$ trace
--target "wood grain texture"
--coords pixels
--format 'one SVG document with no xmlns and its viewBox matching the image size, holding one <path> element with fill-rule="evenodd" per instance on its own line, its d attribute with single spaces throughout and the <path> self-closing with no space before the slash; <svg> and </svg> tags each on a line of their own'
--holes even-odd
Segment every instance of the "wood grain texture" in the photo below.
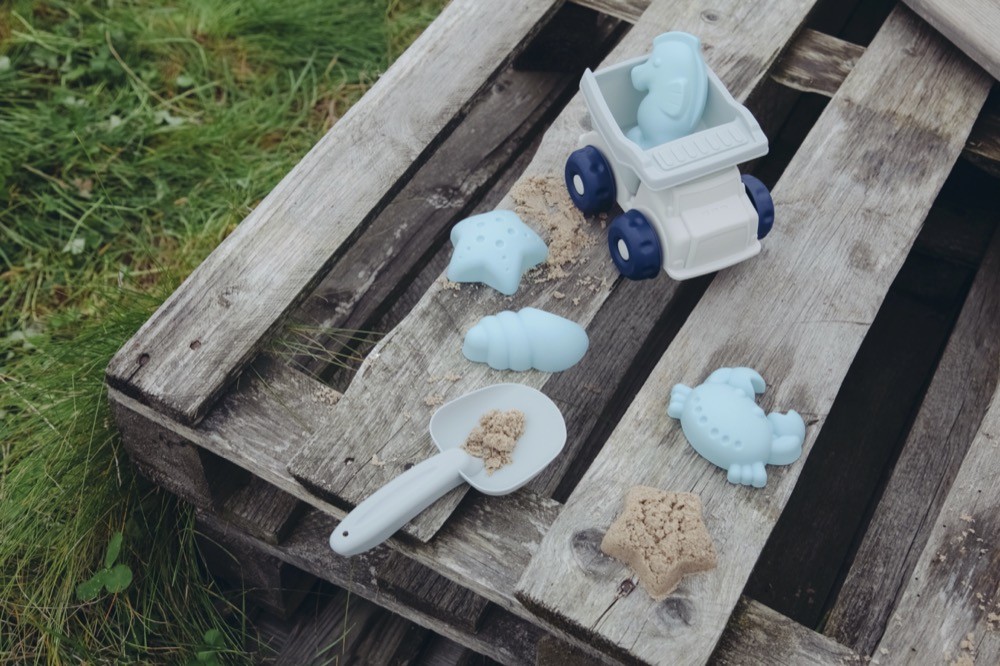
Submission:
<svg viewBox="0 0 1000 666">
<path fill-rule="evenodd" d="M 306 600 L 295 617 L 295 623 L 287 629 L 273 657 L 262 661 L 277 666 L 324 666 L 334 664 L 355 664 L 371 666 L 400 666 L 417 662 L 418 656 L 426 643 L 433 637 L 433 633 L 397 615 L 384 610 L 374 604 L 331 585 L 323 585 Z"/>
<path fill-rule="evenodd" d="M 576 4 L 593 9 L 598 11 L 632 23 L 636 23 L 647 8 L 651 4 L 651 0 L 571 0 Z"/>
<path fill-rule="evenodd" d="M 721 666 L 769 666 L 773 664 L 818 665 L 843 665 L 857 660 L 857 655 L 848 648 L 795 622 L 763 605 L 741 597 L 712 657 L 709 662 Z"/>
<path fill-rule="evenodd" d="M 823 629 L 825 633 L 865 654 L 872 654 L 930 535 L 968 449 L 997 387 L 1000 374 L 1000 341 L 995 332 L 1000 329 L 1000 233 L 996 234 L 978 273 L 904 447 L 896 463 Z"/>
<path fill-rule="evenodd" d="M 497 70 L 516 54 L 519 45 L 550 15 L 557 3 L 507 0 L 484 4 L 474 0 L 453 1 L 381 78 L 181 286 L 112 360 L 107 373 L 109 384 L 187 423 L 197 422 L 254 353 L 264 339 L 342 249 L 352 240 L 442 133 Z"/>
<path fill-rule="evenodd" d="M 1000 79 L 1000 42 L 997 37 L 1000 33 L 1000 4 L 992 0 L 903 0 L 907 5 L 950 40 L 996 79 Z"/>
<path fill-rule="evenodd" d="M 996 540 L 1000 529 L 1000 495 L 997 491 L 998 451 L 1000 444 L 1000 393 L 1000 389 L 993 394 L 991 404 L 961 466 L 930 535 L 878 647 L 878 654 L 886 655 L 886 659 L 918 663 L 1000 663 L 1000 546 Z"/>
<path fill-rule="evenodd" d="M 291 473 L 313 491 L 342 503 L 356 504 L 390 480 L 387 469 L 367 464 L 376 453 L 379 458 L 415 463 L 435 452 L 425 428 L 437 398 L 446 400 L 486 385 L 511 380 L 541 388 L 549 375 L 534 371 L 519 373 L 493 371 L 484 364 L 471 364 L 460 354 L 464 333 L 483 315 L 532 305 L 589 326 L 619 278 L 608 260 L 604 232 L 595 224 L 582 223 L 580 227 L 588 242 L 568 277 L 537 283 L 526 279 L 511 299 L 480 285 L 465 285 L 458 292 L 436 284 L 406 318 L 374 348 L 343 395 L 330 430 L 318 435 L 290 464 Z M 664 0 L 652 3 L 642 18 L 607 58 L 610 63 L 647 52 L 653 37 L 669 27 L 700 33 L 706 59 L 737 99 L 744 99 L 755 88 L 813 5 L 811 0 L 770 0 L 767 6 L 750 6 L 735 1 L 722 3 L 707 17 L 699 2 Z M 577 96 L 548 130 L 537 154 L 514 190 L 537 193 L 536 179 L 543 178 L 561 192 L 563 164 L 588 121 L 581 97 Z M 403 529 L 409 534 L 425 541 L 437 532 L 468 488 L 461 486 L 424 511 Z M 576 442 L 586 438 L 584 432 L 563 452 L 563 460 L 571 460 Z M 432 381 L 445 375 L 461 375 L 456 382 Z M 514 198 L 509 196 L 500 207 L 514 208 Z M 565 410 L 573 403 L 561 400 L 556 403 Z M 413 388 L 399 392 L 399 385 Z M 602 411 L 601 403 L 591 409 Z"/>
<path fill-rule="evenodd" d="M 816 93 L 832 97 L 865 51 L 864 47 L 806 28 L 799 34 L 778 62 L 772 77 L 777 82 L 800 91 Z"/>
<path fill-rule="evenodd" d="M 269 543 L 275 544 L 284 538 L 295 519 L 305 507 L 301 500 L 257 477 L 252 477 L 248 483 L 234 492 L 220 507 L 220 513 L 225 519 L 248 533 Z"/>
<path fill-rule="evenodd" d="M 895 10 L 821 117 L 774 190 L 775 205 L 789 222 L 775 231 L 761 257 L 718 274 L 553 525 L 518 585 L 518 598 L 541 616 L 630 658 L 654 663 L 664 653 L 683 655 L 680 664 L 706 661 L 796 480 L 801 464 L 769 469 L 769 487 L 759 490 L 731 486 L 723 474 L 691 451 L 675 421 L 664 416 L 671 386 L 677 382 L 698 383 L 717 367 L 742 364 L 757 368 L 771 384 L 761 403 L 766 410 L 796 408 L 809 422 L 805 455 L 827 413 L 853 357 L 937 193 L 961 149 L 989 89 L 990 81 L 909 11 Z M 672 598 L 655 604 L 640 590 L 624 596 L 618 590 L 628 574 L 623 565 L 594 570 L 580 561 L 575 548 L 583 535 L 603 532 L 619 511 L 626 490 L 636 484 L 700 493 L 705 509 L 705 518 L 720 555 L 716 571 L 686 579 Z M 928 85 L 936 91 L 932 100 L 922 93 Z"/>
</svg>

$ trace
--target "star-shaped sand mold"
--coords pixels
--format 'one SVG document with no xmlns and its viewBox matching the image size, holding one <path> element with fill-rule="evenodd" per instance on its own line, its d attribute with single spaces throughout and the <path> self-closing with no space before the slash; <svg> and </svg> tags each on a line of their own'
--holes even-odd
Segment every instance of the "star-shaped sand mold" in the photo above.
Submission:
<svg viewBox="0 0 1000 666">
<path fill-rule="evenodd" d="M 638 575 L 640 583 L 653 599 L 662 600 L 675 590 L 683 575 L 710 570 L 716 566 L 716 550 L 702 519 L 702 505 L 698 495 L 690 493 L 676 493 L 643 486 L 630 488 L 626 498 L 625 509 L 610 526 L 601 544 L 602 551 L 626 564 Z"/>
<path fill-rule="evenodd" d="M 513 211 L 497 210 L 464 219 L 453 227 L 450 238 L 455 249 L 447 271 L 447 278 L 454 282 L 482 282 L 508 296 L 516 293 L 522 274 L 527 270 L 545 260 L 548 254 L 548 248 L 536 232 L 526 225 Z"/>
</svg>

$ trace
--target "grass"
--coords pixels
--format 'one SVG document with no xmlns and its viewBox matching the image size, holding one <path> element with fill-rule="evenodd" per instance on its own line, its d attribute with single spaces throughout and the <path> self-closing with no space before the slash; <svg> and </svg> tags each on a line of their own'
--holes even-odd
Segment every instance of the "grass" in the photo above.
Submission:
<svg viewBox="0 0 1000 666">
<path fill-rule="evenodd" d="M 0 533 L 0 662 L 192 662 L 200 652 L 233 661 L 244 661 L 255 647 L 244 622 L 240 599 L 225 598 L 199 567 L 191 512 L 134 476 L 109 418 L 102 378 L 107 361 L 191 269 L 227 235 L 440 10 L 443 0 L 17 0 L 0 4 Z M 117 531 L 125 535 L 118 561 L 129 565 L 135 577 L 125 590 L 80 602 L 75 588 L 101 569 L 108 543 Z"/>
</svg>

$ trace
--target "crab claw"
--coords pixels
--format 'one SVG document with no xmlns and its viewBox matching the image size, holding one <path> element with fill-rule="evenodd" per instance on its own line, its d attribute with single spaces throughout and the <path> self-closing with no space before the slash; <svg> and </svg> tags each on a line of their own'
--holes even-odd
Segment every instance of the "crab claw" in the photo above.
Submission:
<svg viewBox="0 0 1000 666">
<path fill-rule="evenodd" d="M 727 384 L 741 391 L 748 397 L 753 399 L 755 394 L 763 393 L 766 388 L 766 383 L 760 374 L 751 368 L 743 367 L 735 368 L 721 368 L 713 372 L 706 381 L 710 383 L 720 383 Z"/>
<path fill-rule="evenodd" d="M 676 419 L 680 418 L 686 401 L 693 389 L 683 384 L 676 384 L 671 391 L 671 396 L 667 411 L 668 416 Z"/>
</svg>

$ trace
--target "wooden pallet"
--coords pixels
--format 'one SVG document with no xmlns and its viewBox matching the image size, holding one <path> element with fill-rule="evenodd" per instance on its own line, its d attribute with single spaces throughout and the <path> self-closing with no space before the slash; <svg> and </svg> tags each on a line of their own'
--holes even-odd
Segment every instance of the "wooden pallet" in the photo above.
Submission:
<svg viewBox="0 0 1000 666">
<path fill-rule="evenodd" d="M 725 0 L 708 9 L 687 0 L 589 0 L 584 3 L 454 0 L 438 19 L 120 351 L 108 368 L 109 397 L 127 448 L 140 471 L 197 506 L 203 528 L 253 566 L 243 567 L 275 609 L 295 605 L 303 572 L 333 583 L 500 662 L 785 663 L 834 663 L 866 656 L 939 660 L 973 653 L 1000 658 L 994 627 L 1000 571 L 989 535 L 1000 496 L 990 484 L 990 453 L 998 435 L 1000 234 L 995 234 L 995 180 L 957 162 L 961 156 L 995 174 L 1000 160 L 1000 123 L 991 78 L 906 7 L 870 16 L 872 4 L 774 0 L 754 5 Z M 446 234 L 455 220 L 485 209 L 545 204 L 540 190 L 560 191 L 562 164 L 588 120 L 576 87 L 582 68 L 642 54 L 656 34 L 672 28 L 700 34 L 709 64 L 772 137 L 772 155 L 748 166 L 772 185 L 779 221 L 759 257 L 710 278 L 632 283 L 616 278 L 597 222 L 580 224 L 588 243 L 566 277 L 525 285 L 509 300 L 482 286 L 448 290 L 438 280 L 450 254 Z M 386 545 L 347 561 L 330 552 L 326 539 L 345 509 L 433 450 L 425 430 L 433 402 L 506 379 L 539 387 L 561 406 L 570 430 L 565 453 L 524 490 L 501 499 L 455 490 L 418 517 Z M 722 365 L 752 365 L 769 380 L 764 406 L 795 407 L 808 421 L 804 459 L 770 471 L 763 490 L 737 488 L 693 453 L 664 409 L 673 382 L 697 382 Z M 653 603 L 625 568 L 597 548 L 628 487 L 639 484 L 700 493 L 720 560 L 716 571 L 687 578 L 668 600 Z M 461 336 L 481 315 L 530 305 L 562 314 L 588 327 L 592 349 L 582 363 L 565 373 L 500 373 L 462 359 Z M 276 340 L 301 333 L 303 323 L 319 328 L 308 344 L 341 350 L 325 329 L 386 330 L 354 376 L 305 357 L 276 354 Z M 855 433 L 854 410 L 875 401 L 878 427 Z M 821 501 L 843 487 L 857 499 L 843 515 Z M 870 368 L 884 359 L 900 381 L 894 385 Z M 868 31 L 867 47 L 834 36 Z M 810 523 L 846 526 L 810 535 Z M 799 554 L 803 570 L 781 556 Z M 947 214 L 965 204 L 971 214 Z"/>
</svg>

